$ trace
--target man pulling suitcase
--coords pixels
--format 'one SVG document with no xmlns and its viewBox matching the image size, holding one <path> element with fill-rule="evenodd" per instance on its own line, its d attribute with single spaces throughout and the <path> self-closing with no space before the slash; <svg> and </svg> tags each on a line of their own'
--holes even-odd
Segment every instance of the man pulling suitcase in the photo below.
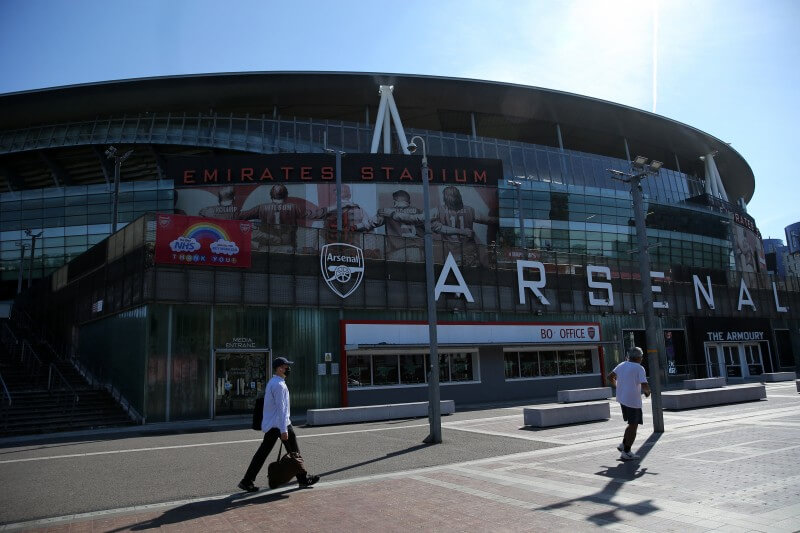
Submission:
<svg viewBox="0 0 800 533">
<path fill-rule="evenodd" d="M 285 382 L 291 370 L 290 366 L 292 362 L 283 357 L 276 357 L 272 363 L 274 375 L 267 384 L 264 400 L 263 414 L 261 429 L 265 434 L 262 442 L 252 459 L 243 479 L 239 482 L 238 487 L 246 492 L 254 492 L 260 489 L 253 483 L 278 438 L 282 441 L 290 455 L 296 454 L 295 458 L 300 458 L 298 443 L 290 421 L 290 400 L 288 388 Z M 302 470 L 298 469 L 296 476 L 300 487 L 309 487 L 319 480 L 319 475 L 309 475 L 303 466 L 302 459 L 299 463 Z M 270 485 L 278 486 L 274 482 Z"/>
</svg>

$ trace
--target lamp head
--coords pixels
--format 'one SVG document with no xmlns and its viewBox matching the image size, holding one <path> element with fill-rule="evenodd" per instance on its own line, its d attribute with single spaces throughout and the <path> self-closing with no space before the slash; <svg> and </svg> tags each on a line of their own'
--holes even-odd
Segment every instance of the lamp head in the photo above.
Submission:
<svg viewBox="0 0 800 533">
<path fill-rule="evenodd" d="M 412 141 L 408 144 L 407 148 L 410 153 L 415 153 L 417 149 L 417 145 Z"/>
<path fill-rule="evenodd" d="M 643 168 L 647 163 L 647 158 L 643 156 L 639 155 L 640 156 L 636 156 L 636 157 L 632 163 L 632 166 L 639 169 Z"/>
<path fill-rule="evenodd" d="M 653 160 L 652 159 L 649 166 L 649 170 L 654 173 L 657 173 L 663 165 L 663 163 L 659 161 Z"/>
<path fill-rule="evenodd" d="M 114 146 L 110 146 L 106 149 L 105 154 L 108 158 L 112 158 L 116 154 L 117 150 Z"/>
</svg>

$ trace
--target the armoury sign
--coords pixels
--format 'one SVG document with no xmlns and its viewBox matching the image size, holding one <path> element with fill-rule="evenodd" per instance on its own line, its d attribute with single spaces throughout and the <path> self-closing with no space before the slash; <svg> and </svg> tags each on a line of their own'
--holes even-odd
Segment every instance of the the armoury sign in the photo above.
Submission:
<svg viewBox="0 0 800 533">
<path fill-rule="evenodd" d="M 320 256 L 320 264 L 323 278 L 331 290 L 342 298 L 346 298 L 357 289 L 363 280 L 365 267 L 364 256 L 362 249 L 346 243 L 333 243 L 323 246 Z"/>
<path fill-rule="evenodd" d="M 251 267 L 251 223 L 246 221 L 232 221 L 190 216 L 157 214 L 155 254 L 155 262 L 167 264 L 187 264 L 201 266 Z"/>
<path fill-rule="evenodd" d="M 291 183 L 330 183 L 336 181 L 334 155 L 322 154 L 272 154 L 268 155 L 257 155 L 196 157 L 186 156 L 172 157 L 167 160 L 167 176 L 173 180 L 176 188 L 221 185 Z M 374 154 L 348 154 L 342 161 L 342 181 L 346 183 L 374 183 L 421 184 L 421 157 L 415 156 Z M 440 157 L 430 156 L 429 160 L 428 179 L 431 184 L 471 185 L 496 187 L 503 176 L 501 160 L 474 158 Z"/>
</svg>

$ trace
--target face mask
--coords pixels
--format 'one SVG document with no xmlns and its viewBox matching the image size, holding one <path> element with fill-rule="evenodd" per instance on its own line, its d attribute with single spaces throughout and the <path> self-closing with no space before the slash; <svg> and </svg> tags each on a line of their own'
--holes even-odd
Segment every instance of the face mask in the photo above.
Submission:
<svg viewBox="0 0 800 533">
<path fill-rule="evenodd" d="M 284 372 L 285 377 L 286 376 L 289 376 L 291 372 L 291 367 L 287 367 Z"/>
</svg>

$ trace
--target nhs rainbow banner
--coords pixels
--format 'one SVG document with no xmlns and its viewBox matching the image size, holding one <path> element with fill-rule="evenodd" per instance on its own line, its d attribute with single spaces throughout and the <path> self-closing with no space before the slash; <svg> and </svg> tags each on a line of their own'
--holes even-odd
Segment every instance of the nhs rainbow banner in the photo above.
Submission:
<svg viewBox="0 0 800 533">
<path fill-rule="evenodd" d="M 177 264 L 203 266 L 248 268 L 251 264 L 251 241 L 252 225 L 249 221 L 215 219 L 203 217 L 168 214 L 158 214 L 156 224 L 155 262 L 163 264 Z"/>
</svg>

